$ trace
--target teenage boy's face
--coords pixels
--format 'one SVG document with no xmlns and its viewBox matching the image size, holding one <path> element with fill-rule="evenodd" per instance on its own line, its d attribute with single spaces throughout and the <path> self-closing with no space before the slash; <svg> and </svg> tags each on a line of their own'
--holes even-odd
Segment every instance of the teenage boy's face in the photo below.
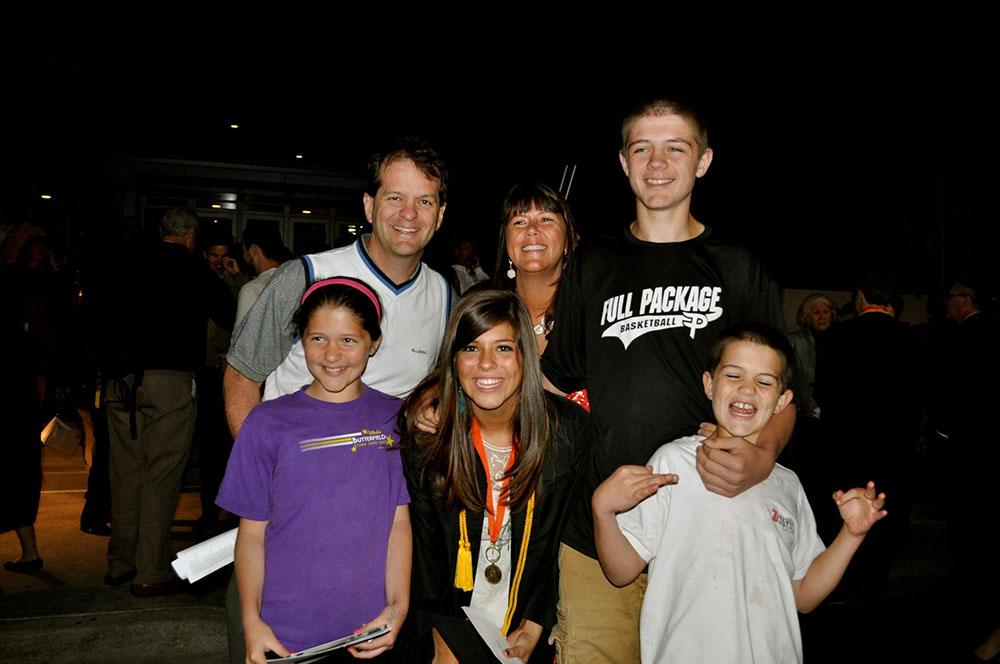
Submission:
<svg viewBox="0 0 1000 664">
<path fill-rule="evenodd" d="M 626 144 L 620 155 L 621 164 L 639 204 L 651 211 L 671 209 L 689 198 L 696 180 L 707 172 L 712 159 L 711 148 L 700 150 L 694 125 L 686 117 L 678 115 L 644 116 L 636 119 L 630 127 Z"/>
<path fill-rule="evenodd" d="M 752 443 L 756 442 L 757 436 L 773 415 L 787 406 L 793 396 L 791 390 L 782 390 L 780 379 L 782 364 L 780 357 L 773 349 L 752 342 L 734 341 L 726 347 L 718 367 L 713 375 L 705 371 L 703 379 L 706 394 L 712 401 L 712 408 L 718 425 L 724 435 L 741 437 Z"/>
</svg>

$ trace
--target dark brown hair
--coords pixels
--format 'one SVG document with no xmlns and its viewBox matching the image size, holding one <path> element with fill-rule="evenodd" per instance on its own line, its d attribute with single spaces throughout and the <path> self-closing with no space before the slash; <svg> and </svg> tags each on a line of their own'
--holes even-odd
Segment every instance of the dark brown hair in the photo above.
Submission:
<svg viewBox="0 0 1000 664">
<path fill-rule="evenodd" d="M 643 117 L 659 117 L 675 115 L 685 118 L 693 126 L 698 143 L 699 155 L 709 147 L 707 126 L 703 117 L 695 106 L 684 101 L 662 98 L 647 101 L 637 105 L 628 112 L 623 119 L 621 131 L 622 143 L 621 153 L 625 154 L 628 149 L 629 132 L 633 123 Z"/>
<path fill-rule="evenodd" d="M 335 308 L 343 307 L 351 311 L 374 342 L 380 340 L 382 333 L 379 312 L 382 308 L 381 301 L 374 289 L 363 281 L 352 277 L 340 276 L 334 278 L 356 283 L 371 292 L 378 302 L 378 311 L 373 300 L 361 290 L 346 284 L 332 284 L 319 287 L 308 296 L 292 316 L 298 336 L 303 337 L 313 313 L 320 308 Z"/>
<path fill-rule="evenodd" d="M 782 364 L 779 377 L 781 391 L 791 386 L 794 375 L 794 351 L 785 335 L 769 325 L 758 323 L 747 322 L 734 325 L 724 331 L 712 346 L 706 369 L 714 378 L 715 372 L 720 364 L 726 348 L 733 342 L 743 341 L 752 343 L 769 348 L 777 354 Z"/>
<path fill-rule="evenodd" d="M 446 205 L 449 175 L 446 163 L 436 148 L 430 142 L 418 137 L 408 136 L 395 139 L 392 145 L 369 158 L 366 185 L 366 192 L 374 198 L 382 182 L 382 178 L 385 167 L 398 160 L 410 160 L 424 176 L 430 179 L 436 179 L 439 183 L 438 196 L 440 205 Z"/>
<path fill-rule="evenodd" d="M 514 290 L 515 281 L 506 276 L 509 258 L 506 237 L 508 225 L 513 217 L 526 213 L 534 206 L 537 210 L 558 214 L 563 218 L 566 228 L 566 252 L 563 258 L 563 268 L 575 250 L 578 242 L 578 237 L 570 208 L 567 201 L 557 191 L 542 183 L 534 181 L 518 183 L 508 193 L 504 200 L 501 210 L 496 268 L 494 274 L 493 286 L 497 288 Z"/>
</svg>

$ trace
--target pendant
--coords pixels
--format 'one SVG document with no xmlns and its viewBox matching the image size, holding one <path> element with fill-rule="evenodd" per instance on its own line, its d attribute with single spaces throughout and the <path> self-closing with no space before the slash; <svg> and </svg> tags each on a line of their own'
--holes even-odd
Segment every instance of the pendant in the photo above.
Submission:
<svg viewBox="0 0 1000 664">
<path fill-rule="evenodd" d="M 487 566 L 484 572 L 485 579 L 491 584 L 494 585 L 498 584 L 502 578 L 502 573 L 499 567 L 492 563 Z"/>
<path fill-rule="evenodd" d="M 484 571 L 484 575 L 486 579 L 490 584 L 495 585 L 501 581 L 502 577 L 502 573 L 499 567 L 495 564 L 500 558 L 500 551 L 492 542 L 487 548 L 484 555 L 489 564 Z"/>
</svg>

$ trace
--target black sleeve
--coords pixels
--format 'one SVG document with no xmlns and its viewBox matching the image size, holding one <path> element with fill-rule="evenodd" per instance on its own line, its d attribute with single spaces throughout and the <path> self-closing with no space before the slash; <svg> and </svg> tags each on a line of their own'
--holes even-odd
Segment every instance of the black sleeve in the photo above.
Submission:
<svg viewBox="0 0 1000 664">
<path fill-rule="evenodd" d="M 581 496 L 583 469 L 590 459 L 596 434 L 596 428 L 590 415 L 574 404 L 564 399 L 558 398 L 560 402 L 557 406 L 559 428 L 551 452 L 552 462 L 548 463 L 543 479 L 546 493 L 544 522 L 539 534 L 545 537 L 536 560 L 537 570 L 531 594 L 525 605 L 523 616 L 549 629 L 555 625 L 559 583 L 558 554 L 564 528 L 569 519 L 570 513 Z"/>
<path fill-rule="evenodd" d="M 768 324 L 786 335 L 788 331 L 783 308 L 781 294 L 777 283 L 769 275 L 763 263 L 752 255 L 748 255 L 746 280 L 747 286 L 746 304 L 747 308 L 746 316 L 747 320 Z"/>
<path fill-rule="evenodd" d="M 410 494 L 410 523 L 413 530 L 413 569 L 410 587 L 410 602 L 415 606 L 441 599 L 441 589 L 449 587 L 446 570 L 447 561 L 446 538 L 444 527 L 437 506 L 424 483 L 420 481 L 419 469 L 415 467 L 413 448 L 403 449 L 403 471 L 406 477 L 406 487 Z"/>
<path fill-rule="evenodd" d="M 583 293 L 583 265 L 585 261 L 581 252 L 577 252 L 572 258 L 560 283 L 555 310 L 555 322 L 544 354 L 541 359 L 542 372 L 556 387 L 566 393 L 586 388 L 586 362 L 585 315 Z"/>
</svg>

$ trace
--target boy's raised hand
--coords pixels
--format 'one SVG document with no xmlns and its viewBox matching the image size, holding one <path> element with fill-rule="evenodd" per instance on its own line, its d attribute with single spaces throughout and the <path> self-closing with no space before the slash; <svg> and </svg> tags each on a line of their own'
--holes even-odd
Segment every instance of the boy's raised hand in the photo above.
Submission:
<svg viewBox="0 0 1000 664">
<path fill-rule="evenodd" d="M 675 474 L 654 474 L 652 466 L 622 465 L 595 490 L 592 500 L 593 509 L 597 513 L 609 514 L 627 511 L 646 498 L 654 494 L 660 487 L 670 484 L 677 484 L 679 477 Z"/>
<path fill-rule="evenodd" d="M 846 492 L 839 490 L 832 494 L 846 528 L 851 535 L 860 536 L 866 534 L 875 523 L 887 515 L 887 511 L 883 509 L 886 497 L 884 493 L 876 494 L 875 483 L 870 480 L 865 488 L 853 488 Z"/>
</svg>

